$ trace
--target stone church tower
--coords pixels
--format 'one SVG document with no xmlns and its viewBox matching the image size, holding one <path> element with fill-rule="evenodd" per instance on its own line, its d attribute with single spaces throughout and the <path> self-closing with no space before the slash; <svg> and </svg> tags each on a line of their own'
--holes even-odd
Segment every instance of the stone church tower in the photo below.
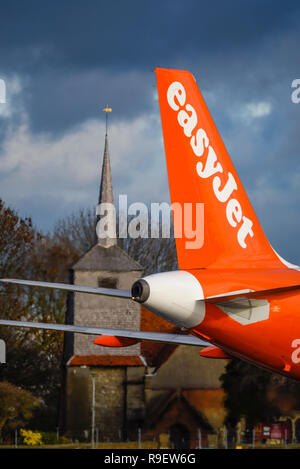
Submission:
<svg viewBox="0 0 300 469">
<path fill-rule="evenodd" d="M 212 438 L 215 446 L 225 416 L 224 395 L 219 378 L 225 370 L 226 360 L 213 361 L 198 356 L 201 347 L 178 346 L 144 341 L 138 344 L 123 348 L 105 348 L 94 344 L 95 336 L 65 333 L 64 356 L 64 380 L 62 429 L 64 433 L 78 439 L 89 438 L 96 432 L 100 442 L 136 440 L 141 436 L 143 440 L 159 442 L 161 435 L 169 435 L 171 448 L 196 448 L 199 444 L 199 433 L 205 447 Z M 181 333 L 180 329 L 158 317 L 138 304 L 126 299 L 112 298 L 75 292 L 69 294 L 66 323 L 70 324 L 175 333 Z M 96 238 L 94 246 L 79 259 L 71 269 L 71 284 L 123 289 L 130 289 L 134 281 L 141 277 L 143 268 L 118 246 L 115 231 L 111 230 L 106 238 Z M 99 198 L 99 203 L 114 204 L 108 138 L 106 134 Z"/>
<path fill-rule="evenodd" d="M 100 439 L 123 439 L 128 437 L 128 432 L 136 431 L 143 416 L 143 402 L 140 382 L 143 376 L 144 368 L 139 344 L 123 348 L 107 348 L 93 344 L 95 336 L 76 334 L 67 335 L 65 342 L 66 381 L 65 386 L 65 430 L 80 437 L 89 433 L 93 425 L 98 429 Z M 116 233 L 103 238 L 97 238 L 95 245 L 76 262 L 71 271 L 71 279 L 74 284 L 109 288 L 130 289 L 132 285 L 141 275 L 142 267 L 125 253 L 117 244 Z M 96 326 L 140 330 L 141 306 L 126 299 L 105 297 L 97 295 L 77 293 L 70 294 L 68 301 L 67 323 L 88 326 Z M 99 198 L 99 204 L 114 204 L 108 138 L 106 134 Z"/>
</svg>

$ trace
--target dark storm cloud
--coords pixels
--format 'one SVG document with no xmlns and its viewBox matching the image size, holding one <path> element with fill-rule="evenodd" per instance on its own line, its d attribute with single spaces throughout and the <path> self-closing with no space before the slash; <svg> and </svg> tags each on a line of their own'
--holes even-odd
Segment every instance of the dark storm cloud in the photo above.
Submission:
<svg viewBox="0 0 300 469">
<path fill-rule="evenodd" d="M 26 98 L 27 107 L 30 113 L 32 129 L 36 131 L 62 132 L 73 126 L 90 118 L 103 118 L 100 113 L 107 103 L 112 107 L 114 112 L 110 117 L 111 123 L 116 119 L 133 118 L 143 113 L 153 105 L 153 97 L 155 82 L 153 73 L 143 73 L 134 69 L 115 74 L 101 69 L 93 69 L 86 71 L 57 73 L 57 70 L 50 70 L 38 76 L 34 76 L 31 84 L 27 91 Z"/>
<path fill-rule="evenodd" d="M 151 104 L 144 91 L 153 80 L 154 66 L 189 68 L 202 79 L 201 86 L 212 85 L 217 86 L 223 81 L 234 81 L 235 93 L 245 93 L 245 87 L 258 81 L 258 88 L 262 87 L 268 76 L 267 70 L 278 68 L 278 56 L 255 73 L 253 69 L 248 74 L 249 58 L 255 68 L 256 62 L 253 58 L 270 54 L 269 37 L 272 41 L 295 27 L 299 13 L 298 2 L 290 2 L 286 5 L 279 1 L 244 1 L 210 2 L 170 0 L 152 2 L 136 0 L 92 1 L 87 2 L 79 1 L 42 2 L 31 0 L 23 2 L 13 0 L 2 4 L 0 35 L 0 70 L 18 73 L 29 78 L 26 96 L 32 127 L 36 131 L 62 131 L 66 128 L 96 115 L 95 97 L 101 103 L 108 101 L 117 108 L 120 118 L 150 108 Z M 286 49 L 279 53 L 281 62 L 286 59 Z"/>
<path fill-rule="evenodd" d="M 251 48 L 255 41 L 261 40 L 279 29 L 289 28 L 295 20 L 295 16 L 299 9 L 297 2 L 290 1 L 286 5 L 281 1 L 257 1 L 233 0 L 225 2 L 190 0 L 184 2 L 180 0 L 150 1 L 132 0 L 94 1 L 77 1 L 43 2 L 36 0 L 28 0 L 24 2 L 13 0 L 1 4 L 1 29 L 0 34 L 1 50 L 10 60 L 19 59 L 17 66 L 30 71 L 33 62 L 76 69 L 104 66 L 118 68 L 132 66 L 135 60 L 139 67 L 148 67 L 152 60 L 156 63 L 162 60 L 176 60 L 185 52 L 209 55 L 211 48 L 218 48 L 221 55 L 230 47 Z"/>
<path fill-rule="evenodd" d="M 78 133 L 82 136 L 79 147 L 85 158 L 85 123 L 92 119 L 103 120 L 100 111 L 107 102 L 114 110 L 110 120 L 114 138 L 118 139 L 118 132 L 123 124 L 138 142 L 128 144 L 125 129 L 115 149 L 112 162 L 115 188 L 123 193 L 129 185 L 133 201 L 146 192 L 148 203 L 154 186 L 159 185 L 159 194 L 168 194 L 166 173 L 159 175 L 164 154 L 157 123 L 153 127 L 153 135 L 147 122 L 149 115 L 160 116 L 153 97 L 155 86 L 154 68 L 158 66 L 189 69 L 194 74 L 236 168 L 264 227 L 276 249 L 296 262 L 300 262 L 296 232 L 300 232 L 299 208 L 300 204 L 300 106 L 291 102 L 291 81 L 300 77 L 299 33 L 300 7 L 299 1 L 243 0 L 220 1 L 180 0 L 148 1 L 144 0 L 80 1 L 10 1 L 1 2 L 0 13 L 0 77 L 6 77 L 9 90 L 11 78 L 16 76 L 22 88 L 20 93 L 12 95 L 10 119 L 0 114 L 0 134 L 4 163 L 12 174 L 23 161 L 22 149 L 28 148 L 28 163 L 32 152 L 32 173 L 39 154 L 63 161 L 63 152 L 76 152 Z M 15 200 L 23 212 L 36 214 L 36 223 L 48 228 L 62 211 L 57 212 L 57 206 L 66 211 L 76 204 L 71 196 L 64 199 L 64 185 L 70 189 L 83 181 L 56 181 L 52 173 L 53 182 L 46 195 L 39 199 L 26 188 L 26 195 Z M 89 122 L 86 135 L 94 144 L 89 149 L 90 165 L 98 148 L 97 129 Z M 98 175 L 86 186 L 82 183 L 80 204 L 88 202 L 90 194 L 97 189 Z M 253 118 L 249 104 L 267 107 L 265 115 Z M 0 186 L 10 190 L 10 178 L 0 174 Z M 147 159 L 148 183 L 144 182 L 142 158 Z M 123 158 L 131 159 L 127 167 L 122 161 L 114 162 L 124 147 Z M 78 172 L 88 166 L 77 154 Z M 25 117 L 27 128 L 12 134 Z M 7 148 L 16 154 L 17 163 L 10 162 Z M 62 203 L 58 205 L 55 190 L 58 186 Z M 11 179 L 16 184 L 22 180 L 21 173 Z M 47 184 L 42 172 L 37 171 L 43 185 Z M 5 139 L 10 132 L 14 138 Z M 34 191 L 40 189 L 37 181 Z"/>
</svg>

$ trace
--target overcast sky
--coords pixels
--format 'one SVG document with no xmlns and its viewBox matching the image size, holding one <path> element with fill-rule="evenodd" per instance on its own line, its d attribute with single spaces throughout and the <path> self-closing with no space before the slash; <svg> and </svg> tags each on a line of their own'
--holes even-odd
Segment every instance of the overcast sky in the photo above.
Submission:
<svg viewBox="0 0 300 469">
<path fill-rule="evenodd" d="M 111 107 L 109 139 L 115 199 L 120 194 L 128 194 L 129 202 L 169 201 L 169 195 L 154 71 L 155 66 L 188 69 L 194 74 L 222 137 L 266 233 L 275 249 L 290 261 L 300 263 L 300 248 L 298 244 L 300 233 L 300 104 L 294 104 L 291 99 L 293 79 L 300 78 L 300 1 L 252 0 L 221 1 L 181 0 L 112 0 L 108 1 L 54 0 L 1 1 L 0 20 L 0 78 L 5 80 L 7 91 L 6 104 L 0 104 L 0 197 L 24 216 L 32 216 L 35 226 L 45 231 L 51 228 L 56 220 L 83 207 L 94 207 L 97 201 L 104 144 L 105 118 L 102 108 L 107 104 Z"/>
</svg>

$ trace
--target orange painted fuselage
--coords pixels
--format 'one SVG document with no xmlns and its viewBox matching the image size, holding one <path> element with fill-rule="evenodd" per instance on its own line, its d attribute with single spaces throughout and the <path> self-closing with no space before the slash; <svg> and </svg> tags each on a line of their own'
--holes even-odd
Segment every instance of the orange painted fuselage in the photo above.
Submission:
<svg viewBox="0 0 300 469">
<path fill-rule="evenodd" d="M 254 297 L 258 299 L 263 298 L 269 302 L 269 313 L 268 318 L 254 323 L 244 325 L 239 323 L 231 316 L 226 314 L 216 304 L 207 304 L 205 317 L 201 324 L 193 329 L 195 335 L 199 334 L 213 343 L 220 346 L 233 356 L 244 359 L 260 366 L 300 380 L 300 360 L 297 355 L 297 346 L 300 352 L 300 290 L 284 292 L 261 296 L 259 293 Z M 256 290 L 269 289 L 300 283 L 300 272 L 289 268 L 269 270 L 253 269 L 230 270 L 212 269 L 190 270 L 202 286 L 206 297 L 227 291 L 233 291 L 242 288 Z"/>
</svg>

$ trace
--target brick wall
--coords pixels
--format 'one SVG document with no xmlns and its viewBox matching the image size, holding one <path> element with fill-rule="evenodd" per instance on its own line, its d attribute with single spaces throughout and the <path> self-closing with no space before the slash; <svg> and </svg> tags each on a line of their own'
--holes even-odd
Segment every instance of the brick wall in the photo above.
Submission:
<svg viewBox="0 0 300 469">
<path fill-rule="evenodd" d="M 75 293 L 74 297 L 74 323 L 78 325 L 93 326 L 139 330 L 140 326 L 140 306 L 130 300 L 106 297 L 98 295 Z M 97 346 L 93 342 L 96 336 L 89 336 L 80 334 L 76 334 L 74 340 L 74 355 L 140 355 L 140 343 L 130 347 L 116 349 Z M 74 273 L 74 283 L 82 285 L 97 286 L 99 277 L 103 278 L 105 274 L 113 278 L 117 278 L 117 288 L 122 289 L 129 289 L 134 281 L 140 276 L 140 272 L 108 272 L 102 271 L 96 272 L 78 271 Z"/>
<path fill-rule="evenodd" d="M 99 432 L 99 441 L 120 441 L 128 439 L 138 440 L 138 432 L 145 414 L 144 387 L 143 383 L 145 370 L 143 366 L 131 367 L 74 367 L 67 368 L 67 377 L 68 381 L 67 392 L 67 431 L 73 436 L 84 437 L 84 434 L 91 431 L 92 421 L 92 373 L 94 373 L 95 391 L 95 427 Z"/>
</svg>

